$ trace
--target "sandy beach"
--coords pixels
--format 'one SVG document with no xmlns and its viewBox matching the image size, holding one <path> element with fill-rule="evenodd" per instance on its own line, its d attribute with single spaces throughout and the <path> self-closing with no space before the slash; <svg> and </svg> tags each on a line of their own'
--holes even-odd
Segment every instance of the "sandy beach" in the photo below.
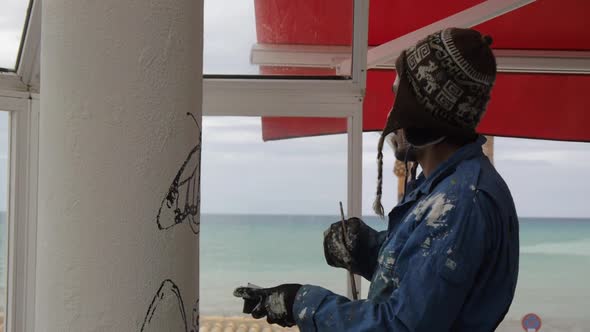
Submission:
<svg viewBox="0 0 590 332">
<path fill-rule="evenodd" d="M 288 332 L 300 331 L 296 328 L 283 328 L 277 325 L 270 325 L 266 323 L 265 319 L 256 320 L 246 316 L 227 317 L 217 316 L 200 316 L 200 323 L 199 332 L 275 332 L 290 331 Z"/>
<path fill-rule="evenodd" d="M 585 332 L 590 331 L 590 320 L 586 321 L 561 319 L 553 319 L 545 318 L 542 322 L 542 327 L 539 332 Z M 495 332 L 509 332 L 524 331 L 521 325 L 521 322 L 516 320 L 505 320 L 498 328 Z"/>
<path fill-rule="evenodd" d="M 274 325 L 268 325 L 264 319 L 257 320 L 244 316 L 229 317 L 215 316 L 205 316 L 201 318 L 199 332 L 277 332 L 290 331 L 288 332 L 300 331 L 296 328 L 284 328 Z M 573 321 L 562 319 L 545 319 L 540 332 L 585 332 L 590 330 L 590 320 L 586 321 Z M 513 332 L 524 331 L 519 320 L 505 320 L 496 331 L 499 332 Z"/>
</svg>

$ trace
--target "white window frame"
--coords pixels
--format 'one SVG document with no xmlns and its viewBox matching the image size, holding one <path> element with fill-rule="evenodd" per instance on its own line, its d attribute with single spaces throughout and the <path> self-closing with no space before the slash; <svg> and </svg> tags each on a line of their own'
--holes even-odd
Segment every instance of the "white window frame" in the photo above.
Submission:
<svg viewBox="0 0 590 332">
<path fill-rule="evenodd" d="M 337 67 L 338 73 L 351 76 L 351 80 L 310 80 L 205 78 L 203 86 L 203 116 L 282 116 L 348 118 L 347 216 L 362 216 L 362 178 L 363 100 L 365 91 L 367 68 L 394 68 L 393 60 L 406 44 L 415 40 L 418 34 L 424 34 L 443 25 L 469 26 L 515 9 L 535 0 L 491 0 L 479 6 L 432 24 L 416 32 L 368 50 L 368 30 L 369 0 L 352 0 L 354 4 L 352 57 L 335 48 L 328 50 L 321 47 L 304 49 L 271 46 L 254 48 L 252 58 L 261 65 L 279 65 L 287 59 L 297 66 L 326 67 Z M 39 107 L 39 88 L 41 23 L 41 0 L 33 0 L 19 65 L 15 73 L 0 73 L 0 109 L 11 111 L 10 198 L 9 207 L 9 272 L 7 331 L 33 331 L 35 300 L 35 284 Z M 511 50 L 498 55 L 499 70 L 509 72 L 590 73 L 590 56 L 588 52 L 555 53 Z M 357 276 L 357 286 L 362 281 Z"/>
<path fill-rule="evenodd" d="M 362 160 L 363 100 L 366 83 L 366 59 L 368 44 L 368 26 L 369 0 L 353 0 L 353 44 L 350 80 L 319 80 L 299 79 L 295 80 L 275 79 L 257 79 L 205 78 L 203 85 L 203 116 L 254 116 L 347 118 L 348 151 L 347 156 L 347 216 L 362 217 Z M 357 294 L 361 293 L 361 279 L 356 275 Z M 348 296 L 352 298 L 352 289 L 348 285 Z"/>
<path fill-rule="evenodd" d="M 29 17 L 21 52 L 18 67 L 14 73 L 1 73 L 0 78 L 0 111 L 10 111 L 10 137 L 8 207 L 8 244 L 7 301 L 5 321 L 5 331 L 34 332 L 35 306 L 37 227 L 37 194 L 39 143 L 39 116 L 40 112 L 39 87 L 41 19 L 41 0 L 31 0 Z"/>
<path fill-rule="evenodd" d="M 7 93 L 0 91 L 0 110 L 10 112 L 10 137 L 7 217 L 8 225 L 8 245 L 7 300 L 5 323 L 6 331 L 33 331 L 35 294 L 36 247 L 37 193 L 39 117 L 39 102 L 38 95 L 22 92 L 17 93 L 13 92 Z"/>
<path fill-rule="evenodd" d="M 10 111 L 10 149 L 8 223 L 8 275 L 6 331 L 34 331 L 34 325 L 36 260 L 37 200 L 39 117 L 39 100 L 38 95 L 19 99 L 21 107 L 17 108 L 6 109 L 6 104 L 0 103 L 0 109 Z"/>
<path fill-rule="evenodd" d="M 11 111 L 11 132 L 9 225 L 8 301 L 6 323 L 6 331 L 34 331 L 35 310 L 36 231 L 37 223 L 37 188 L 38 166 L 40 42 L 41 36 L 41 0 L 33 0 L 30 16 L 17 73 L 0 74 L 0 109 Z M 361 216 L 362 192 L 362 108 L 366 77 L 366 59 L 368 28 L 368 12 L 369 0 L 354 0 L 353 60 L 350 80 L 219 79 L 204 79 L 204 115 L 227 116 L 292 116 L 348 118 L 348 216 Z"/>
</svg>

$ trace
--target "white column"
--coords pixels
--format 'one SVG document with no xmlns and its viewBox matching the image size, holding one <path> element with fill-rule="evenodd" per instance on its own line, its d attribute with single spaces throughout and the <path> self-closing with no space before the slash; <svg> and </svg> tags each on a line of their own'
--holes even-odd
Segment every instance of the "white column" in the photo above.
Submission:
<svg viewBox="0 0 590 332">
<path fill-rule="evenodd" d="M 202 77 L 203 1 L 192 0 L 124 1 L 118 0 L 43 0 L 42 20 L 40 155 L 36 303 L 36 331 L 195 331 L 198 312 L 198 256 L 200 132 Z"/>
</svg>

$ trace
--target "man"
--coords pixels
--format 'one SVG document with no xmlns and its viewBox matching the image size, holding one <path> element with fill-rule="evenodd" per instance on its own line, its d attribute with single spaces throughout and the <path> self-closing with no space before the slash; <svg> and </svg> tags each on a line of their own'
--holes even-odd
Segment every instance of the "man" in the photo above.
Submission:
<svg viewBox="0 0 590 332">
<path fill-rule="evenodd" d="M 519 253 L 518 220 L 508 187 L 482 152 L 483 137 L 477 135 L 475 129 L 485 111 L 496 74 L 496 62 L 490 47 L 491 39 L 469 29 L 447 29 L 429 36 L 401 54 L 396 63 L 397 77 L 394 87 L 396 98 L 380 140 L 378 157 L 379 165 L 377 199 L 373 208 L 381 216 L 382 148 L 390 136 L 397 160 L 419 164 L 423 173 L 414 180 L 416 168 L 412 167 L 404 198 L 389 214 L 388 231 L 377 232 L 356 218 L 348 219 L 345 237 L 340 223 L 334 223 L 325 234 L 324 245 L 326 260 L 332 266 L 345 268 L 371 281 L 368 300 L 352 301 L 318 286 L 289 284 L 267 289 L 239 288 L 233 294 L 259 303 L 251 314 L 257 319 L 266 316 L 269 322 L 287 326 L 298 325 L 302 331 L 429 331 L 493 331 L 503 319 L 513 299 L 517 278 Z"/>
</svg>

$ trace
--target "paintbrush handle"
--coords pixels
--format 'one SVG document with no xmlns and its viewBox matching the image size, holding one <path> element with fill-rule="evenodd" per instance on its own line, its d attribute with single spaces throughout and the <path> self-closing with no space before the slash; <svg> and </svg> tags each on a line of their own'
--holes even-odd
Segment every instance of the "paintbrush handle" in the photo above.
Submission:
<svg viewBox="0 0 590 332">
<path fill-rule="evenodd" d="M 342 202 L 339 202 L 341 215 L 341 225 L 342 225 L 344 241 L 346 242 L 350 242 L 348 240 L 348 236 L 346 227 L 345 216 L 344 214 Z"/>
<path fill-rule="evenodd" d="M 341 222 L 343 233 L 343 238 L 345 242 L 349 242 L 346 227 L 345 217 L 343 209 L 343 205 L 342 202 L 339 202 L 341 215 Z M 353 300 L 358 300 L 358 296 L 355 277 L 353 273 L 349 270 L 349 274 L 351 286 Z"/>
</svg>

